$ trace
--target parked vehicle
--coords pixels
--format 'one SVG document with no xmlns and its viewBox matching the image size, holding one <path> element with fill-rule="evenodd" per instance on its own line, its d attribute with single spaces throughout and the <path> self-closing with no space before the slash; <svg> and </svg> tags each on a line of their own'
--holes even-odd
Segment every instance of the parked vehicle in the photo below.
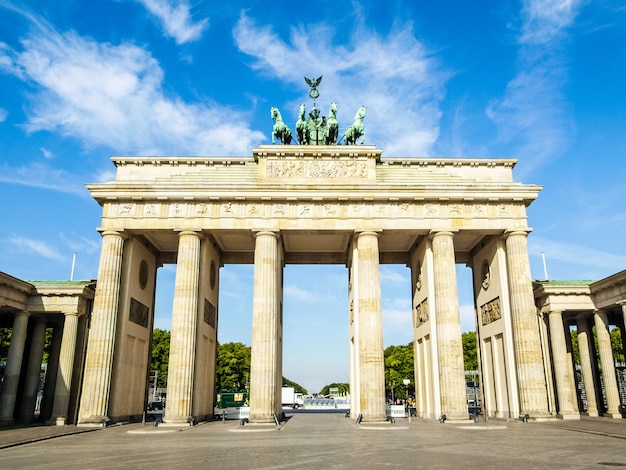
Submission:
<svg viewBox="0 0 626 470">
<path fill-rule="evenodd" d="M 147 407 L 147 411 L 162 411 L 164 408 L 164 402 L 160 401 L 153 401 L 149 402 Z"/>
<path fill-rule="evenodd" d="M 291 408 L 296 409 L 304 405 L 303 394 L 295 391 L 294 387 L 282 387 L 282 406 L 284 407 L 286 406 Z"/>
</svg>

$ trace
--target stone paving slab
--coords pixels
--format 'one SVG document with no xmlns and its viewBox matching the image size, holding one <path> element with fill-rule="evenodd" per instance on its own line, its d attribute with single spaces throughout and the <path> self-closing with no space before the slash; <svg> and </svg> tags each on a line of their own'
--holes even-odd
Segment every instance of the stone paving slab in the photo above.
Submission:
<svg viewBox="0 0 626 470">
<path fill-rule="evenodd" d="M 138 424 L 118 425 L 105 428 L 82 428 L 49 426 L 39 430 L 44 441 L 33 441 L 33 428 L 0 430 L 0 443 L 15 442 L 21 435 L 26 443 L 0 448 L 0 468 L 37 469 L 52 468 L 79 469 L 119 468 L 148 469 L 174 468 L 181 469 L 213 468 L 218 469 L 373 469 L 388 468 L 537 469 L 569 468 L 574 469 L 626 467 L 626 420 L 582 419 L 577 423 L 558 421 L 537 423 L 497 420 L 463 423 L 398 419 L 392 425 L 359 425 L 339 414 L 294 414 L 279 427 L 269 426 L 241 426 L 236 421 L 202 423 L 194 427 L 164 428 Z"/>
</svg>

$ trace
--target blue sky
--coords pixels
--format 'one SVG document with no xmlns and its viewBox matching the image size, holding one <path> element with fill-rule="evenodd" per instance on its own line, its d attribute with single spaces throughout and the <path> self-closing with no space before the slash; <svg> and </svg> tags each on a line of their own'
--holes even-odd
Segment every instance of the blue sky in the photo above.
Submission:
<svg viewBox="0 0 626 470">
<path fill-rule="evenodd" d="M 515 180 L 545 187 L 528 210 L 530 262 L 534 279 L 545 278 L 541 252 L 545 253 L 549 279 L 598 279 L 626 268 L 625 232 L 626 76 L 626 6 L 620 1 L 409 1 L 211 2 L 180 0 L 48 0 L 0 2 L 0 270 L 25 280 L 68 279 L 76 255 L 74 279 L 96 278 L 101 240 L 98 231 L 101 209 L 85 188 L 85 184 L 110 180 L 114 175 L 111 155 L 251 155 L 251 148 L 271 142 L 270 106 L 278 106 L 287 122 L 296 122 L 299 102 L 311 103 L 303 77 L 323 77 L 317 102 L 323 113 L 336 100 L 340 125 L 349 124 L 358 106 L 367 105 L 367 143 L 383 148 L 383 157 L 459 157 L 518 158 Z M 284 375 L 315 392 L 330 381 L 348 381 L 347 310 L 347 272 L 344 266 L 287 266 L 285 276 Z M 225 266 L 221 272 L 220 325 L 219 340 L 250 343 L 252 266 Z M 381 266 L 385 346 L 411 342 L 409 272 L 404 266 Z M 175 268 L 167 265 L 159 270 L 156 326 L 169 328 Z M 463 330 L 474 329 L 468 268 L 458 267 Z"/>
</svg>

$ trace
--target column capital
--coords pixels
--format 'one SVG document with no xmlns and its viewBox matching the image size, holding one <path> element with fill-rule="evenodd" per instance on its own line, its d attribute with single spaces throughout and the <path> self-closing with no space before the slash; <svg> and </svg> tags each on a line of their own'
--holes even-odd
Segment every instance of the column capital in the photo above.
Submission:
<svg viewBox="0 0 626 470">
<path fill-rule="evenodd" d="M 62 312 L 65 317 L 70 316 L 78 316 L 76 317 L 83 315 L 77 311 L 62 311 Z"/>
<path fill-rule="evenodd" d="M 528 228 L 524 228 L 526 229 L 508 229 L 504 231 L 503 236 L 505 239 L 510 237 L 514 235 L 520 235 L 526 237 L 532 232 L 532 229 Z"/>
<path fill-rule="evenodd" d="M 128 238 L 129 238 L 129 234 L 123 231 L 111 230 L 100 230 L 100 233 L 102 237 L 109 236 L 118 236 L 124 240 Z"/>
<path fill-rule="evenodd" d="M 438 236 L 442 236 L 444 235 L 454 237 L 457 232 L 458 234 L 458 230 L 431 230 L 428 234 L 428 239 L 432 239 Z"/>
<path fill-rule="evenodd" d="M 260 230 L 258 231 L 253 231 L 253 235 L 255 239 L 260 235 L 265 236 L 273 236 L 277 241 L 280 237 L 280 233 L 278 231 L 268 230 Z"/>
<path fill-rule="evenodd" d="M 179 238 L 184 235 L 195 235 L 199 237 L 203 236 L 202 235 L 202 231 L 199 229 L 182 229 L 180 230 L 174 230 L 178 232 L 178 234 Z"/>
<path fill-rule="evenodd" d="M 362 231 L 356 231 L 354 232 L 357 237 L 363 236 L 366 235 L 374 236 L 378 238 L 379 238 L 381 230 L 366 230 Z"/>
</svg>

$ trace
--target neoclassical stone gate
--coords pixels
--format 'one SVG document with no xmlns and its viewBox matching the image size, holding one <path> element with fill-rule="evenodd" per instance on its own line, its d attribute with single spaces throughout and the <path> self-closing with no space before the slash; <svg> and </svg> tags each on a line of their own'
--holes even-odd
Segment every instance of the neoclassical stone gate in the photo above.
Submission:
<svg viewBox="0 0 626 470">
<path fill-rule="evenodd" d="M 115 181 L 87 186 L 102 208 L 102 250 L 80 402 L 79 425 L 140 418 L 144 408 L 157 270 L 163 263 L 177 263 L 165 423 L 179 424 L 213 415 L 216 343 L 219 314 L 219 267 L 231 263 L 254 263 L 254 285 L 250 395 L 252 422 L 272 422 L 281 411 L 283 266 L 290 263 L 341 264 L 348 266 L 349 303 L 346 307 L 350 347 L 351 417 L 365 422 L 386 420 L 381 297 L 379 268 L 381 263 L 406 264 L 411 271 L 413 307 L 417 410 L 423 418 L 468 419 L 455 263 L 472 266 L 486 413 L 494 417 L 549 416 L 546 380 L 527 251 L 527 206 L 537 197 L 541 187 L 513 182 L 514 159 L 381 158 L 382 150 L 371 146 L 333 146 L 264 145 L 252 150 L 253 157 L 113 157 L 117 172 Z"/>
</svg>

